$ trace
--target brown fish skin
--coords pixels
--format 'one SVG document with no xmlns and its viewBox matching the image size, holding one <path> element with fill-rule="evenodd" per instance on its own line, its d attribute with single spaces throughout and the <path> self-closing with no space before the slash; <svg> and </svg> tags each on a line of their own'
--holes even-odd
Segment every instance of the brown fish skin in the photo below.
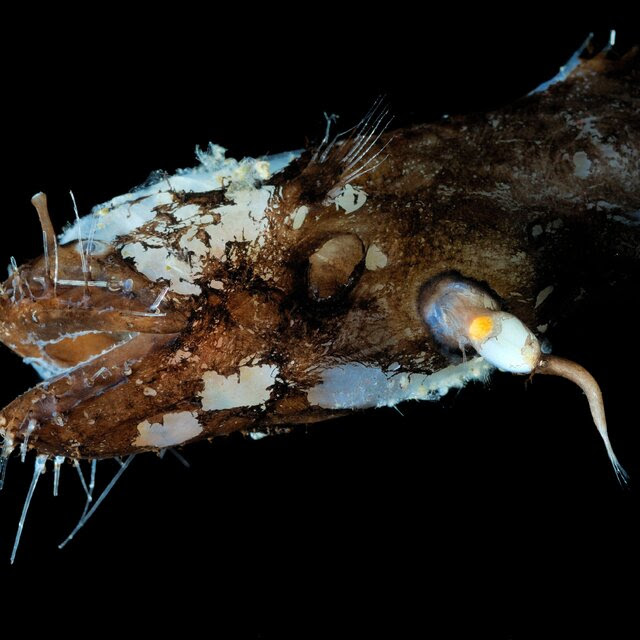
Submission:
<svg viewBox="0 0 640 640">
<path fill-rule="evenodd" d="M 556 320 L 580 289 L 581 279 L 592 277 L 606 264 L 609 277 L 623 279 L 640 257 L 640 233 L 634 213 L 640 210 L 640 98 L 638 52 L 635 48 L 616 64 L 601 56 L 582 64 L 566 81 L 488 115 L 474 115 L 387 133 L 372 148 L 368 158 L 383 148 L 384 163 L 348 183 L 366 192 L 366 202 L 352 214 L 341 210 L 327 196 L 342 187 L 349 172 L 342 160 L 350 144 L 337 145 L 324 162 L 314 161 L 311 150 L 271 180 L 277 194 L 268 210 L 269 232 L 257 254 L 240 242 L 228 244 L 223 282 L 224 291 L 205 290 L 200 298 L 167 297 L 168 317 L 122 321 L 133 303 L 120 292 L 103 292 L 87 301 L 82 287 L 34 301 L 2 299 L 3 342 L 23 355 L 29 355 L 27 344 L 17 344 L 30 332 L 70 333 L 79 324 L 113 336 L 124 331 L 139 334 L 128 342 L 82 366 L 90 344 L 78 352 L 78 368 L 44 382 L 7 405 L 0 416 L 5 433 L 19 443 L 29 418 L 39 423 L 28 443 L 40 453 L 78 458 L 103 458 L 145 450 L 134 444 L 141 421 L 158 422 L 167 412 L 198 412 L 203 439 L 235 431 L 322 420 L 345 413 L 309 405 L 305 391 L 318 382 L 320 370 L 342 363 L 364 363 L 384 368 L 398 362 L 403 370 L 429 374 L 450 363 L 429 337 L 417 307 L 421 289 L 433 276 L 453 271 L 486 284 L 507 309 L 532 328 Z M 206 411 L 202 409 L 203 372 L 212 371 L 224 376 L 236 375 L 244 362 L 277 366 L 279 373 L 265 405 Z M 350 249 L 348 265 L 334 264 L 334 294 L 318 301 L 308 260 L 332 238 L 358 237 L 365 253 L 375 246 L 385 255 L 386 265 L 372 270 L 354 259 Z M 132 311 L 147 309 L 162 287 L 133 274 L 143 298 Z M 81 277 L 79 256 L 72 253 L 60 266 L 69 280 Z M 282 221 L 303 206 L 309 208 L 304 223 L 296 229 Z M 121 274 L 132 266 L 112 252 L 108 275 Z M 539 293 L 550 285 L 555 288 L 548 300 L 536 306 Z M 41 259 L 22 269 L 44 270 Z M 211 208 L 220 204 L 220 193 L 211 194 Z M 49 322 L 30 322 L 34 311 Z M 201 206 L 206 195 L 196 194 Z M 187 203 L 190 194 L 178 194 Z"/>
</svg>

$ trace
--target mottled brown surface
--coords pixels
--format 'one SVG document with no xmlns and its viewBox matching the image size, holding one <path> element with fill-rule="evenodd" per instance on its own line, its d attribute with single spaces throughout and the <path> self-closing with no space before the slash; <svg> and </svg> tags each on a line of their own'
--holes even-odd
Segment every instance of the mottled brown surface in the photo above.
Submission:
<svg viewBox="0 0 640 640">
<path fill-rule="evenodd" d="M 386 160 L 375 170 L 352 182 L 367 193 L 366 205 L 348 215 L 325 198 L 344 179 L 340 146 L 322 163 L 312 161 L 310 152 L 273 179 L 281 200 L 269 213 L 271 227 L 268 239 L 256 257 L 241 242 L 229 245 L 223 273 L 217 264 L 208 277 L 225 279 L 224 291 L 208 291 L 188 302 L 169 300 L 167 318 L 127 317 L 123 295 L 91 300 L 103 312 L 85 311 L 79 306 L 60 313 L 60 299 L 41 304 L 42 313 L 59 314 L 55 331 L 64 332 L 93 323 L 101 329 L 142 332 L 133 341 L 64 376 L 43 383 L 4 408 L 5 428 L 19 439 L 27 417 L 34 417 L 40 425 L 29 441 L 40 452 L 76 457 L 106 457 L 140 450 L 132 445 L 141 420 L 158 421 L 167 412 L 197 410 L 206 422 L 205 437 L 269 425 L 317 421 L 342 414 L 307 405 L 305 389 L 317 381 L 319 369 L 343 362 L 362 362 L 385 367 L 396 361 L 406 370 L 430 373 L 447 363 L 428 335 L 418 310 L 418 295 L 424 283 L 437 274 L 452 270 L 486 283 L 508 309 L 533 328 L 559 320 L 565 306 L 574 305 L 586 280 L 608 285 L 627 276 L 640 259 L 640 94 L 637 50 L 617 65 L 600 58 L 584 65 L 566 81 L 494 113 L 455 118 L 385 134 L 375 149 L 389 141 Z M 199 400 L 204 369 L 231 376 L 243 364 L 275 364 L 281 373 L 267 406 L 202 413 Z M 365 251 L 374 243 L 387 255 L 387 266 L 374 271 L 355 267 L 326 300 L 309 294 L 309 258 L 323 243 L 343 233 L 359 239 Z M 19 337 L 31 329 L 32 300 L 11 304 L 5 295 L 2 299 L 3 340 L 22 354 Z M 146 292 L 135 308 L 146 309 L 162 287 L 136 280 L 134 292 Z M 297 230 L 283 220 L 303 204 L 310 208 L 304 224 Z M 199 205 L 220 205 L 220 191 L 197 195 Z M 538 293 L 548 285 L 555 288 L 548 300 L 536 307 Z M 109 269 L 132 270 L 112 256 Z M 587 175 L 580 176 L 583 153 L 590 163 Z M 84 292 L 81 288 L 69 294 L 77 304 Z M 91 380 L 102 367 L 109 371 Z M 148 386 L 156 395 L 143 393 Z"/>
</svg>

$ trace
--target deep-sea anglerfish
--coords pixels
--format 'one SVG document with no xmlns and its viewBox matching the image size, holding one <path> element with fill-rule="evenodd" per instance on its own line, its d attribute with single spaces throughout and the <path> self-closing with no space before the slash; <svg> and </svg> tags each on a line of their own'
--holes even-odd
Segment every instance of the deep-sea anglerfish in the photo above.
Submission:
<svg viewBox="0 0 640 640">
<path fill-rule="evenodd" d="M 624 483 L 627 477 L 610 444 L 600 389 L 592 376 L 579 365 L 549 352 L 543 335 L 565 300 L 578 295 L 571 243 L 577 237 L 593 260 L 614 253 L 621 264 L 636 265 L 640 256 L 640 102 L 636 48 L 618 60 L 609 60 L 606 51 L 589 60 L 576 60 L 556 78 L 513 105 L 487 114 L 448 118 L 436 123 L 392 131 L 386 102 L 378 99 L 357 126 L 340 132 L 329 117 L 325 137 L 315 148 L 237 162 L 216 145 L 198 153 L 199 166 L 170 175 L 155 175 L 138 188 L 98 206 L 56 236 L 44 193 L 32 198 L 42 226 L 44 254 L 20 267 L 13 260 L 0 295 L 1 340 L 36 368 L 44 380 L 6 406 L 0 414 L 0 485 L 10 459 L 36 453 L 33 479 L 16 535 L 14 557 L 30 500 L 42 471 L 52 465 L 56 487 L 62 466 L 90 459 L 92 474 L 86 482 L 88 500 L 76 531 L 86 522 L 137 453 L 165 449 L 239 430 L 259 435 L 279 426 L 316 422 L 368 407 L 394 406 L 406 400 L 436 400 L 471 381 L 485 381 L 495 369 L 521 375 L 552 374 L 569 378 L 583 389 L 617 477 Z M 96 459 L 120 458 L 119 471 L 100 497 L 92 497 Z"/>
</svg>

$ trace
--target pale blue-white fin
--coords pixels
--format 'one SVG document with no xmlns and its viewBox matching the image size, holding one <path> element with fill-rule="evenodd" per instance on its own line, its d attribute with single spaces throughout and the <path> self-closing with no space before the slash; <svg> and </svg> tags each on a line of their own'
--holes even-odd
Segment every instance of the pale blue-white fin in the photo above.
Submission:
<svg viewBox="0 0 640 640">
<path fill-rule="evenodd" d="M 93 493 L 95 486 L 97 459 L 91 460 L 89 485 L 88 486 L 82 472 L 80 464 L 78 460 L 74 460 L 73 463 L 78 473 L 86 498 L 81 518 L 82 519 L 88 511 L 93 499 Z"/>
<path fill-rule="evenodd" d="M 189 468 L 192 466 L 190 464 L 182 454 L 173 448 L 168 449 L 170 452 L 181 464 L 187 468 Z"/>
<path fill-rule="evenodd" d="M 132 461 L 136 454 L 131 454 L 125 460 L 121 462 L 121 465 L 117 472 L 90 509 L 82 515 L 77 525 L 65 540 L 57 546 L 60 550 L 69 542 L 70 542 L 95 512 Z"/>
<path fill-rule="evenodd" d="M 80 481 L 86 496 L 89 497 L 89 491 L 78 460 L 74 458 L 73 463 L 73 464 L 76 469 L 79 476 Z"/>
<path fill-rule="evenodd" d="M 580 63 L 582 54 L 590 44 L 595 34 L 590 33 L 580 47 L 576 50 L 566 63 L 561 67 L 556 75 L 550 79 L 542 83 L 527 95 L 531 95 L 544 92 L 551 86 L 565 81 L 571 73 Z M 615 30 L 613 38 L 615 43 Z"/>
<path fill-rule="evenodd" d="M 81 517 L 84 517 L 88 511 L 93 500 L 93 493 L 95 488 L 95 484 L 97 464 L 97 459 L 91 460 L 90 472 L 90 476 L 87 495 L 87 499 L 84 507 L 83 512 Z"/>
<path fill-rule="evenodd" d="M 0 454 L 0 489 L 1 491 L 4 485 L 9 458 L 14 449 L 14 444 L 13 439 L 9 436 L 5 436 L 3 441 L 2 448 Z"/>
<path fill-rule="evenodd" d="M 35 460 L 33 477 L 25 500 L 18 526 L 10 561 L 13 565 L 19 544 L 29 507 L 40 475 L 44 472 L 47 458 L 47 455 L 38 455 Z"/>
</svg>

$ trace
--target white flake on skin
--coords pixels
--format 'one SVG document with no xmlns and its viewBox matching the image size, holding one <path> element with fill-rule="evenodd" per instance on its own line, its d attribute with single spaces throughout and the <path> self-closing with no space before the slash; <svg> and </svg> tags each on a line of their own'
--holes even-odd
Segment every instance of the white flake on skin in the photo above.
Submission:
<svg viewBox="0 0 640 640">
<path fill-rule="evenodd" d="M 161 206 L 169 204 L 173 201 L 171 194 L 166 191 L 159 191 L 148 193 L 148 189 L 126 194 L 113 198 L 110 202 L 94 207 L 91 214 L 83 217 L 72 226 L 66 229 L 59 238 L 61 244 L 77 241 L 78 235 L 77 225 L 81 224 L 81 233 L 84 238 L 90 237 L 93 231 L 93 239 L 107 243 L 111 243 L 118 236 L 125 235 L 147 223 L 155 217 L 155 208 Z"/>
<path fill-rule="evenodd" d="M 405 400 L 437 400 L 453 388 L 462 388 L 469 380 L 486 380 L 493 367 L 482 358 L 474 358 L 462 364 L 450 366 L 432 374 L 386 372 L 379 368 L 356 363 L 333 367 L 322 372 L 322 383 L 311 388 L 306 394 L 309 404 L 331 409 L 359 409 L 386 406 L 394 406 Z"/>
<path fill-rule="evenodd" d="M 201 212 L 201 208 L 196 205 L 186 205 L 177 208 L 172 211 L 172 214 L 174 218 L 179 221 L 186 221 L 193 217 L 198 216 Z"/>
<path fill-rule="evenodd" d="M 133 258 L 138 271 L 154 282 L 163 279 L 170 280 L 171 284 L 170 289 L 176 293 L 186 295 L 197 295 L 201 293 L 201 288 L 191 282 L 194 276 L 191 266 L 170 253 L 167 248 L 147 248 L 138 242 L 125 245 L 122 249 L 121 253 L 124 258 Z"/>
<path fill-rule="evenodd" d="M 591 164 L 592 164 L 585 152 L 580 151 L 573 154 L 574 171 L 574 175 L 579 178 L 584 179 L 588 177 L 590 172 Z"/>
<path fill-rule="evenodd" d="M 271 177 L 271 171 L 270 166 L 268 161 L 261 160 L 263 161 L 256 161 L 254 167 L 255 172 L 260 179 L 264 181 Z"/>
<path fill-rule="evenodd" d="M 310 209 L 305 205 L 304 205 L 297 208 L 293 216 L 293 220 L 292 227 L 295 231 L 301 228 Z"/>
<path fill-rule="evenodd" d="M 195 256 L 198 260 L 192 260 L 192 275 L 197 274 L 199 275 L 201 271 L 201 267 L 199 259 L 204 258 L 208 256 L 209 250 L 207 246 L 200 239 L 195 237 L 200 229 L 197 225 L 193 225 L 190 229 L 183 234 L 178 243 L 180 247 L 186 250 Z"/>
<path fill-rule="evenodd" d="M 278 373 L 278 367 L 270 365 L 261 365 L 252 367 L 240 366 L 239 375 L 223 376 L 213 371 L 206 371 L 203 376 L 204 388 L 200 395 L 203 409 L 209 411 L 259 405 L 267 401 L 272 393 L 267 389 L 274 384 L 275 377 Z"/>
<path fill-rule="evenodd" d="M 265 213 L 270 199 L 274 192 L 274 187 L 268 186 L 257 189 L 246 189 L 231 191 L 226 194 L 234 200 L 234 204 L 224 205 L 214 210 L 222 215 L 221 222 L 217 225 L 213 225 L 217 237 L 224 242 L 235 241 L 255 241 L 258 237 L 267 227 L 267 220 Z"/>
<path fill-rule="evenodd" d="M 353 187 L 351 184 L 347 184 L 338 194 L 333 200 L 337 208 L 340 207 L 347 213 L 351 213 L 357 210 L 363 206 L 367 199 L 367 195 L 365 191 L 357 187 Z"/>
<path fill-rule="evenodd" d="M 365 259 L 365 267 L 369 270 L 375 270 L 384 268 L 387 264 L 388 258 L 376 244 L 372 244 L 367 251 Z"/>
<path fill-rule="evenodd" d="M 547 298 L 552 292 L 554 288 L 551 284 L 539 292 L 539 294 L 537 295 L 534 308 L 538 308 Z"/>
<path fill-rule="evenodd" d="M 302 150 L 280 153 L 258 161 L 248 157 L 240 161 L 225 157 L 226 149 L 218 145 L 210 144 L 206 152 L 196 149 L 196 155 L 201 165 L 190 169 L 181 169 L 171 176 L 163 176 L 157 180 L 94 207 L 90 213 L 63 231 L 59 238 L 62 245 L 77 240 L 79 224 L 82 237 L 86 238 L 91 236 L 106 243 L 112 243 L 117 237 L 129 234 L 154 218 L 156 207 L 171 204 L 173 200 L 173 193 L 182 191 L 198 193 L 220 189 L 239 179 L 248 187 L 269 177 L 285 168 L 289 163 L 301 155 Z M 194 205 L 187 205 L 175 210 L 186 209 L 181 215 L 186 216 Z"/>
<path fill-rule="evenodd" d="M 137 425 L 139 436 L 133 441 L 134 446 L 163 448 L 181 444 L 199 435 L 203 430 L 197 418 L 197 412 L 182 411 L 163 415 L 163 424 L 157 423 L 150 423 L 146 420 Z"/>
<path fill-rule="evenodd" d="M 134 192 L 117 197 L 105 205 L 94 208 L 94 215 L 87 216 L 62 234 L 61 241 L 66 242 L 77 237 L 79 223 L 83 237 L 92 236 L 102 242 L 116 245 L 123 257 L 133 259 L 137 270 L 152 281 L 167 280 L 173 293 L 183 295 L 199 295 L 203 291 L 197 280 L 202 277 L 204 265 L 211 258 L 224 261 L 227 243 L 232 242 L 248 242 L 263 246 L 268 223 L 266 211 L 274 191 L 274 186 L 255 187 L 259 183 L 299 154 L 294 153 L 277 155 L 275 167 L 270 164 L 271 158 L 258 161 L 248 158 L 239 162 L 224 157 L 224 149 L 211 145 L 208 152 L 197 154 L 202 164 L 197 169 L 180 171 L 174 176 L 161 179 Z M 226 197 L 229 203 L 210 210 L 194 204 L 178 205 L 172 196 L 178 190 L 205 191 L 223 187 L 227 187 Z M 135 230 L 152 221 L 154 225 L 154 235 L 135 235 Z M 155 219 L 155 209 L 160 206 L 173 217 L 174 223 L 166 219 Z M 199 189 L 195 183 L 184 184 L 186 178 L 192 181 L 198 179 L 204 181 Z M 128 243 L 117 246 L 117 237 L 127 237 Z M 222 288 L 221 281 L 214 281 L 216 288 Z M 213 225 L 215 212 L 218 223 Z"/>
</svg>

